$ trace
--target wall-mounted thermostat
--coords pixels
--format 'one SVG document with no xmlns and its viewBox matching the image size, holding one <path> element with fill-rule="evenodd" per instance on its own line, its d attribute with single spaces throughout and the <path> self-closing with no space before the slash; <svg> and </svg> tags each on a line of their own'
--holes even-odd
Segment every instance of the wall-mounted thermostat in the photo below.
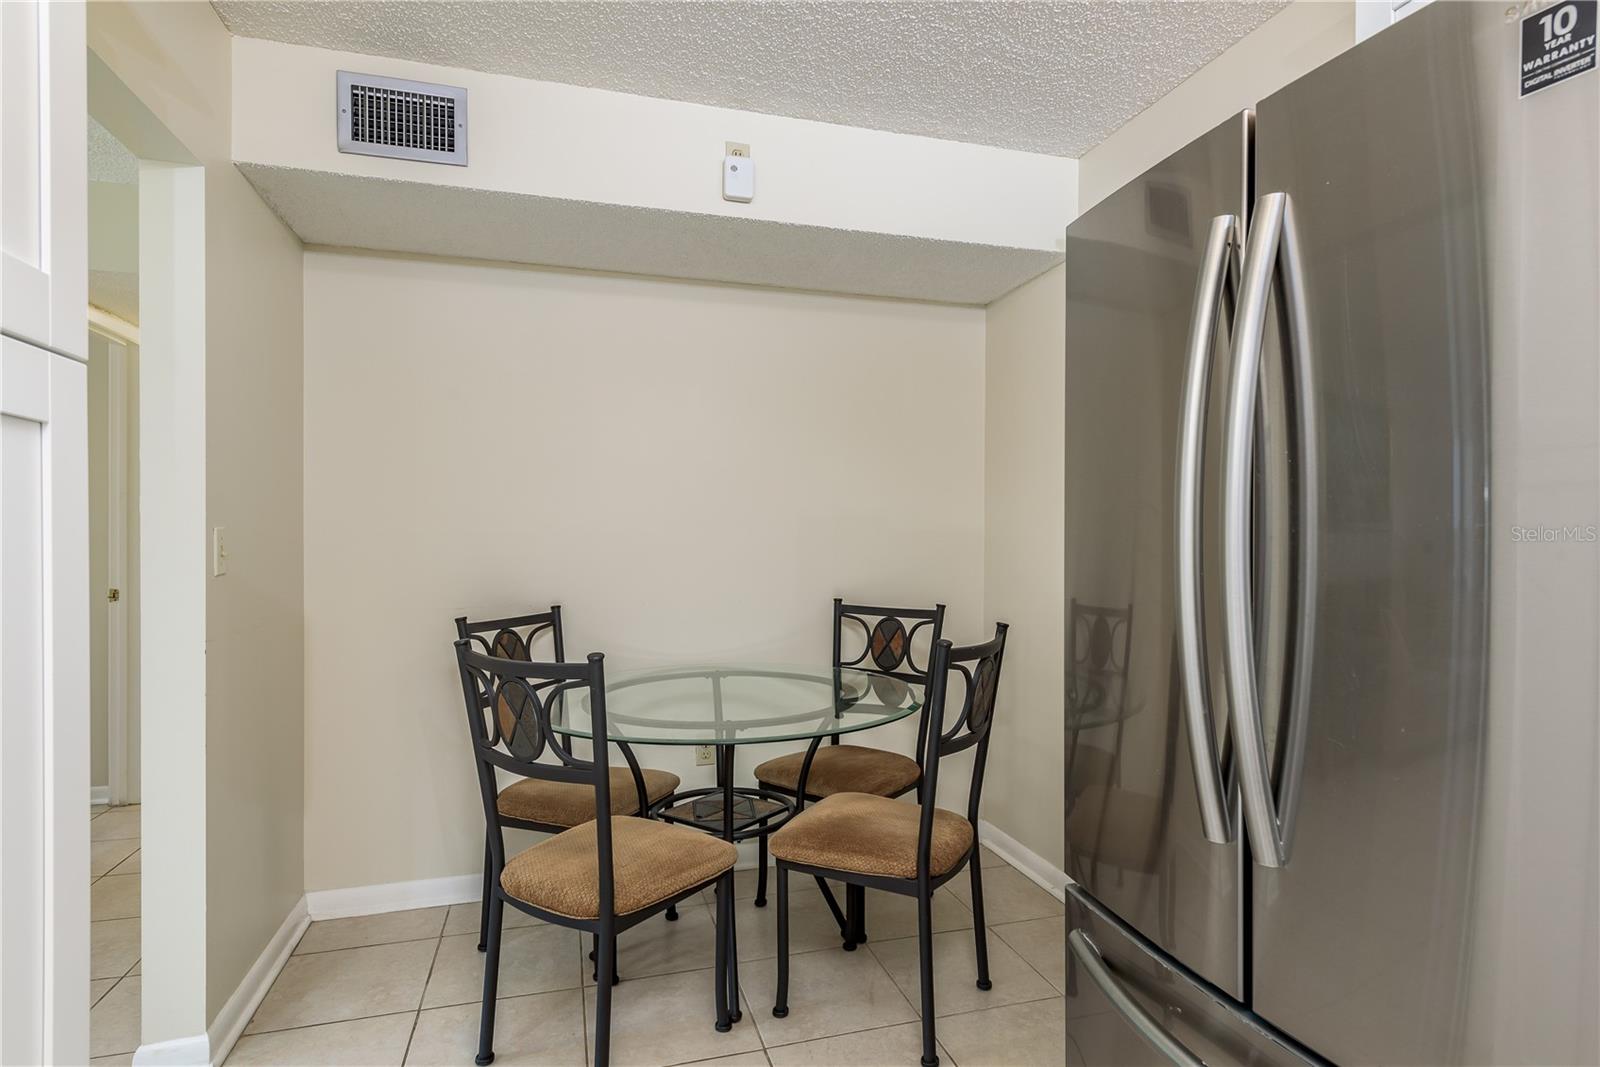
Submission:
<svg viewBox="0 0 1600 1067">
<path fill-rule="evenodd" d="M 734 202 L 748 203 L 754 199 L 754 168 L 748 145 L 727 142 L 723 164 L 723 199 Z"/>
</svg>

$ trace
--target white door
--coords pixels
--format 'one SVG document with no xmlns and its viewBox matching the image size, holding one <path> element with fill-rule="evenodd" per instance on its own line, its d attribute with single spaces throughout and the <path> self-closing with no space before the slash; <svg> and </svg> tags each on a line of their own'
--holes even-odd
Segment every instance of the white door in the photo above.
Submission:
<svg viewBox="0 0 1600 1067">
<path fill-rule="evenodd" d="M 86 354 L 86 107 L 84 11 L 79 2 L 0 1 L 0 1063 L 84 1063 L 88 1052 L 88 676 L 85 649 L 88 624 Z"/>
<path fill-rule="evenodd" d="M 83 359 L 86 347 L 87 260 L 86 151 L 86 48 L 83 4 L 6 0 L 0 4 L 0 329 L 9 336 Z"/>
<path fill-rule="evenodd" d="M 81 1063 L 87 1061 L 88 923 L 88 677 L 84 652 L 87 622 L 86 365 L 9 337 L 0 337 L 0 1063 Z"/>
</svg>

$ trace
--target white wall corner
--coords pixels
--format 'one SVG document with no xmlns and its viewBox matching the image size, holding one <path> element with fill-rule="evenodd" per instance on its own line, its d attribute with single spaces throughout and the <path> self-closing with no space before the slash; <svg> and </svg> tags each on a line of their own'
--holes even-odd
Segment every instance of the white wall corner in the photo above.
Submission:
<svg viewBox="0 0 1600 1067">
<path fill-rule="evenodd" d="M 1065 901 L 1065 887 L 1070 880 L 1064 871 L 1054 866 L 1041 856 L 986 820 L 979 819 L 979 835 L 981 843 L 1048 892 L 1058 900 Z"/>
<path fill-rule="evenodd" d="M 133 1064 L 167 1067 L 209 1067 L 224 1061 L 288 960 L 310 922 L 306 897 L 301 897 L 290 910 L 282 923 L 210 1025 L 207 1033 L 140 1046 L 133 1056 Z"/>
</svg>

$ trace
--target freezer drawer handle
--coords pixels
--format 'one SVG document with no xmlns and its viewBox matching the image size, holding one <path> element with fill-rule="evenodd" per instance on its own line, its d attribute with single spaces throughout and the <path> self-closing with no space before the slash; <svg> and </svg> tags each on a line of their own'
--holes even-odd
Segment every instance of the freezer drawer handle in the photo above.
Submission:
<svg viewBox="0 0 1600 1067">
<path fill-rule="evenodd" d="M 1309 331 L 1302 270 L 1292 208 L 1288 195 L 1276 191 L 1258 199 L 1245 252 L 1232 348 L 1233 377 L 1225 415 L 1223 486 L 1224 657 L 1245 823 L 1256 863 L 1275 869 L 1287 863 L 1303 757 L 1314 617 L 1317 511 L 1317 463 Z M 1251 607 L 1251 493 L 1256 404 L 1269 297 L 1276 279 L 1284 313 L 1294 420 L 1292 468 L 1297 489 L 1293 629 L 1285 646 L 1291 659 L 1280 802 L 1273 792 L 1256 669 Z"/>
<path fill-rule="evenodd" d="M 1238 276 L 1239 222 L 1236 215 L 1226 214 L 1213 218 L 1195 289 L 1186 358 L 1186 371 L 1180 416 L 1176 487 L 1176 581 L 1179 658 L 1184 695 L 1184 712 L 1203 831 L 1207 841 L 1224 845 L 1233 840 L 1233 823 L 1209 697 L 1201 584 L 1201 485 L 1204 457 L 1205 415 L 1210 388 L 1212 356 L 1220 310 L 1226 314 L 1230 331 Z"/>
<path fill-rule="evenodd" d="M 1204 1067 L 1203 1061 L 1194 1055 L 1162 1026 L 1120 983 L 1112 973 L 1096 947 L 1083 930 L 1073 929 L 1068 936 L 1068 942 L 1075 958 L 1102 993 L 1141 1037 L 1173 1063 L 1185 1067 Z"/>
</svg>

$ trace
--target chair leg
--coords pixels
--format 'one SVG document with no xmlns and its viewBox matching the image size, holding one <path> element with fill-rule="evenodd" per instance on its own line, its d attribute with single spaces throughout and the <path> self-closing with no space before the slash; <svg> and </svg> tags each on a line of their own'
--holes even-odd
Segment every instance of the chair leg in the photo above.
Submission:
<svg viewBox="0 0 1600 1067">
<path fill-rule="evenodd" d="M 932 947 L 931 891 L 927 895 L 919 894 L 918 899 L 919 981 L 920 979 L 923 1050 L 921 1060 L 922 1067 L 939 1067 L 935 1029 L 934 982 Z"/>
<path fill-rule="evenodd" d="M 616 939 L 609 931 L 597 935 L 598 958 L 595 997 L 595 1042 L 594 1067 L 607 1067 L 609 1060 L 611 1009 L 613 987 L 616 983 L 615 965 Z"/>
<path fill-rule="evenodd" d="M 987 946 L 987 932 L 984 909 L 981 869 L 981 857 L 975 844 L 972 857 L 969 862 L 971 882 L 977 974 L 976 987 L 986 991 L 992 988 L 989 972 Z"/>
<path fill-rule="evenodd" d="M 716 890 L 715 943 L 715 1000 L 716 1012 L 715 1029 L 719 1032 L 728 1033 L 733 1027 L 728 1001 L 728 965 L 729 949 L 727 936 L 731 912 L 729 906 L 732 896 L 732 870 L 720 878 Z"/>
<path fill-rule="evenodd" d="M 595 965 L 592 969 L 592 977 L 598 985 L 599 977 L 599 966 L 598 951 L 600 943 L 600 936 L 598 932 L 594 937 L 594 948 L 589 952 L 588 957 Z M 613 967 L 612 986 L 620 983 L 620 974 L 616 964 L 618 957 L 615 934 L 612 938 Z"/>
<path fill-rule="evenodd" d="M 503 910 L 503 902 L 498 893 L 491 895 L 487 909 L 486 954 L 484 970 L 483 999 L 481 1013 L 479 1050 L 474 1062 L 480 1067 L 485 1067 L 494 1061 L 493 1041 Z"/>
<path fill-rule="evenodd" d="M 854 951 L 859 944 L 865 943 L 866 939 L 864 916 L 865 906 L 865 887 L 847 883 L 845 887 L 846 893 L 846 910 L 844 940 L 843 947 L 845 951 Z"/>
<path fill-rule="evenodd" d="M 738 1023 L 742 1017 L 740 1006 L 740 991 L 738 973 L 737 924 L 735 912 L 736 905 L 733 878 L 729 876 L 726 907 L 728 919 L 726 928 L 728 948 L 728 993 L 730 1016 L 733 1022 Z"/>
<path fill-rule="evenodd" d="M 782 1018 L 788 1016 L 789 950 L 789 923 L 788 870 L 781 862 L 776 871 L 777 914 L 777 982 L 775 1002 L 772 1012 L 775 1017 Z"/>
<path fill-rule="evenodd" d="M 766 906 L 766 892 L 767 888 L 769 855 L 767 834 L 763 833 L 758 836 L 758 866 L 757 887 L 754 903 L 756 907 L 761 908 Z"/>
<path fill-rule="evenodd" d="M 483 881 L 482 896 L 480 908 L 480 935 L 477 947 L 479 951 L 485 951 L 488 925 L 488 914 L 490 903 L 492 854 L 489 840 L 486 833 L 483 872 Z"/>
</svg>

